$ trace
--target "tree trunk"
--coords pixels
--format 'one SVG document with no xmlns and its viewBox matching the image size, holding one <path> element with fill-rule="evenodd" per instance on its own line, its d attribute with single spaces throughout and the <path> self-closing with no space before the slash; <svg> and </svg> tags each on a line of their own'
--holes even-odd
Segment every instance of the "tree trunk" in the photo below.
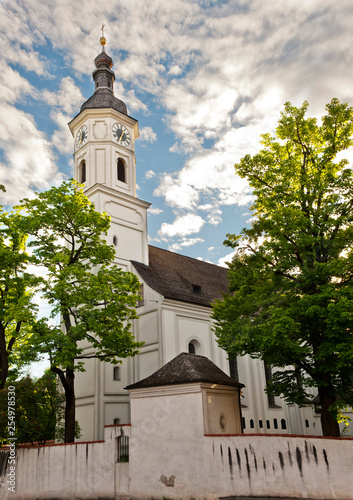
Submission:
<svg viewBox="0 0 353 500">
<path fill-rule="evenodd" d="M 74 371 L 67 367 L 65 373 L 60 369 L 54 366 L 52 366 L 50 370 L 58 375 L 63 386 L 65 393 L 65 422 L 64 443 L 70 443 L 74 442 L 75 438 L 75 407 L 74 376 Z"/>
<path fill-rule="evenodd" d="M 322 411 L 321 416 L 321 424 L 322 428 L 323 436 L 332 437 L 340 437 L 340 432 L 339 425 L 337 421 L 334 416 L 329 409 L 335 402 L 335 398 L 330 394 L 330 388 L 326 386 L 323 386 L 318 388 L 318 389 Z"/>
<path fill-rule="evenodd" d="M 66 377 L 67 387 L 65 390 L 66 399 L 65 414 L 65 443 L 69 443 L 74 442 L 75 438 L 75 403 L 74 380 L 74 370 L 66 368 Z"/>
<path fill-rule="evenodd" d="M 0 324 L 0 389 L 3 389 L 5 385 L 8 374 L 8 355 L 7 348 L 6 344 L 5 331 L 2 324 Z"/>
</svg>

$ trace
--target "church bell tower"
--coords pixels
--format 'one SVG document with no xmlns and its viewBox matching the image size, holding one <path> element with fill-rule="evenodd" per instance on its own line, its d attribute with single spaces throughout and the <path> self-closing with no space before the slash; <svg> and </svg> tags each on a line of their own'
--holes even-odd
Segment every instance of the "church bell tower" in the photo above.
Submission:
<svg viewBox="0 0 353 500">
<path fill-rule="evenodd" d="M 74 178 L 83 185 L 85 193 L 98 211 L 108 213 L 111 217 L 111 226 L 107 242 L 116 246 L 116 263 L 125 270 L 131 270 L 131 259 L 148 264 L 147 221 L 146 211 L 150 204 L 136 198 L 135 141 L 139 136 L 138 121 L 129 116 L 125 103 L 114 95 L 115 72 L 112 70 L 113 60 L 105 51 L 106 40 L 103 34 L 100 40 L 102 50 L 94 60 L 96 68 L 93 73 L 95 88 L 94 94 L 82 105 L 79 113 L 69 124 L 70 130 L 74 138 Z"/>
<path fill-rule="evenodd" d="M 77 116 L 68 124 L 74 139 L 74 178 L 84 186 L 83 191 L 99 212 L 105 212 L 112 218 L 106 241 L 114 247 L 116 253 L 114 263 L 125 271 L 132 271 L 132 260 L 148 265 L 147 209 L 151 204 L 136 198 L 135 151 L 135 141 L 139 136 L 138 121 L 128 115 L 125 103 L 114 95 L 115 74 L 112 70 L 113 61 L 105 51 L 106 40 L 103 35 L 100 40 L 102 50 L 95 59 L 95 68 L 93 75 L 95 89 L 93 94 L 82 106 Z M 119 367 L 89 357 L 94 353 L 93 347 L 87 345 L 84 349 L 87 356 L 85 363 L 85 372 L 76 372 L 75 377 L 76 407 L 76 417 L 81 427 L 83 440 L 92 440 L 103 439 L 104 426 L 115 422 L 126 423 L 130 421 L 129 412 L 129 395 L 123 388 L 133 381 L 134 360 L 126 359 Z"/>
</svg>

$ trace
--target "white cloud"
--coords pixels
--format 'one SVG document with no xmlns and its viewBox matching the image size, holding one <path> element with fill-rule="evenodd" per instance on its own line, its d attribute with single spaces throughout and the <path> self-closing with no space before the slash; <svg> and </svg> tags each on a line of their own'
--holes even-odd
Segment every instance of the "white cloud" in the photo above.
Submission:
<svg viewBox="0 0 353 500">
<path fill-rule="evenodd" d="M 128 90 L 123 86 L 122 82 L 118 81 L 115 84 L 115 95 L 120 99 L 124 101 L 128 109 L 128 113 L 135 112 L 143 111 L 144 112 L 148 112 L 147 107 L 136 95 L 134 89 Z"/>
<path fill-rule="evenodd" d="M 181 208 L 191 209 L 195 207 L 197 202 L 199 198 L 199 193 L 192 186 L 187 184 L 183 184 L 180 180 L 176 179 L 171 175 L 165 174 L 161 183 L 159 187 L 152 193 L 156 196 L 161 196 L 165 197 L 167 204 Z"/>
<path fill-rule="evenodd" d="M 203 205 L 199 205 L 198 208 L 199 210 L 208 211 L 215 209 L 213 208 L 215 207 L 211 204 L 210 203 Z"/>
<path fill-rule="evenodd" d="M 21 76 L 19 72 L 14 70 L 0 59 L 1 68 L 0 77 L 0 85 L 1 89 L 0 100 L 12 104 L 16 102 L 16 101 L 23 100 L 26 95 L 30 95 L 33 96 L 37 94 L 36 90 L 34 88 L 29 82 L 28 80 Z"/>
<path fill-rule="evenodd" d="M 353 100 L 353 92 L 348 68 L 353 60 L 353 35 L 350 24 L 353 11 L 353 4 L 347 0 L 334 3 L 330 0 L 291 1 L 280 3 L 276 0 L 242 2 L 197 2 L 190 0 L 161 1 L 115 0 L 100 5 L 94 0 L 87 0 L 84 9 L 79 9 L 69 0 L 41 2 L 34 0 L 19 2 L 4 0 L 0 8 L 0 45 L 2 100 L 12 104 L 28 98 L 37 98 L 39 94 L 19 70 L 25 68 L 28 73 L 42 76 L 39 87 L 45 88 L 45 78 L 56 75 L 56 62 L 49 58 L 50 51 L 64 54 L 67 70 L 79 79 L 93 70 L 93 58 L 99 50 L 99 29 L 102 21 L 106 24 L 107 52 L 113 57 L 116 76 L 116 95 L 124 100 L 130 110 L 149 113 L 144 98 L 146 91 L 152 94 L 163 120 L 175 136 L 175 143 L 169 150 L 184 155 L 182 168 L 164 175 L 154 194 L 163 197 L 178 215 L 187 210 L 208 212 L 204 217 L 212 225 L 220 224 L 222 205 L 247 205 L 251 200 L 251 193 L 246 181 L 235 176 L 233 166 L 246 153 L 254 154 L 258 150 L 260 133 L 274 130 L 284 101 L 289 100 L 298 105 L 306 98 L 311 103 L 310 114 L 321 115 L 324 105 L 334 95 L 343 100 Z M 65 122 L 83 101 L 76 83 L 69 77 L 64 77 L 56 93 L 44 89 L 40 94 L 51 108 L 50 117 L 59 125 L 52 136 L 52 145 L 38 129 L 30 115 L 17 110 L 18 125 L 16 131 L 11 121 L 15 110 L 0 117 L 0 130 L 4 128 L 8 115 L 13 133 L 7 146 L 0 136 L 0 146 L 4 152 L 1 178 L 9 181 L 12 199 L 17 194 L 16 185 L 28 195 L 32 178 L 41 186 L 58 178 L 51 145 L 63 152 L 72 151 L 72 141 Z M 154 142 L 157 136 L 151 127 L 141 128 L 141 140 Z M 13 173 L 17 171 L 25 174 L 11 186 Z M 36 165 L 34 159 L 34 149 L 38 152 Z"/>
<path fill-rule="evenodd" d="M 175 65 L 171 67 L 168 72 L 169 75 L 177 76 L 181 74 L 182 73 L 182 69 L 177 65 Z"/>
<path fill-rule="evenodd" d="M 73 150 L 73 139 L 67 124 L 78 111 L 84 100 L 81 90 L 76 86 L 71 77 L 64 77 L 60 83 L 59 90 L 55 92 L 44 90 L 41 95 L 43 100 L 53 108 L 50 114 L 51 119 L 60 127 L 54 131 L 51 140 L 56 149 L 61 153 L 71 153 Z"/>
<path fill-rule="evenodd" d="M 72 115 L 76 114 L 79 110 L 84 100 L 83 96 L 80 89 L 75 84 L 71 77 L 65 77 L 60 81 L 59 91 L 51 92 L 45 89 L 42 93 L 42 97 L 45 102 L 56 108 L 58 108 L 68 115 Z"/>
<path fill-rule="evenodd" d="M 158 215 L 164 212 L 162 211 L 164 210 L 157 208 L 149 208 L 148 211 L 148 213 L 154 215 Z"/>
<path fill-rule="evenodd" d="M 168 237 L 183 236 L 187 236 L 194 233 L 198 233 L 204 224 L 205 222 L 200 216 L 193 214 L 189 214 L 177 217 L 172 224 L 163 223 L 159 231 L 159 235 L 164 238 Z"/>
<path fill-rule="evenodd" d="M 231 262 L 236 253 L 236 251 L 232 251 L 232 252 L 223 257 L 218 260 L 218 265 L 222 267 L 228 267 L 227 264 Z"/>
<path fill-rule="evenodd" d="M 59 127 L 53 134 L 51 138 L 51 142 L 54 147 L 61 153 L 72 153 L 74 143 L 73 138 L 69 129 L 67 125 L 70 120 L 70 116 L 63 113 L 59 111 L 53 110 L 50 116 L 56 123 Z"/>
<path fill-rule="evenodd" d="M 174 243 L 168 247 L 169 250 L 175 252 L 180 250 L 185 247 L 189 247 L 195 245 L 195 244 L 204 242 L 204 239 L 200 238 L 183 238 L 180 242 Z"/>
<path fill-rule="evenodd" d="M 208 214 L 207 221 L 211 224 L 217 226 L 218 224 L 222 222 L 222 218 L 219 215 L 215 214 L 210 214 L 209 216 Z"/>
<path fill-rule="evenodd" d="M 144 127 L 140 129 L 140 141 L 144 142 L 148 142 L 152 143 L 156 141 L 157 140 L 157 136 L 155 132 L 153 131 L 152 127 Z M 146 172 L 146 176 L 147 178 L 147 174 Z"/>
<path fill-rule="evenodd" d="M 150 170 L 146 171 L 145 175 L 146 179 L 150 179 L 156 176 L 156 174 L 153 170 Z"/>
<path fill-rule="evenodd" d="M 49 188 L 52 184 L 60 184 L 62 177 L 55 164 L 55 158 L 52 152 L 50 144 L 42 132 L 37 130 L 32 116 L 5 104 L 0 104 L 0 150 L 3 150 L 5 163 L 0 164 L 0 184 L 4 184 L 7 192 L 2 194 L 2 199 L 4 203 L 12 204 L 17 203 L 22 197 L 32 197 L 34 188 L 40 190 Z"/>
</svg>

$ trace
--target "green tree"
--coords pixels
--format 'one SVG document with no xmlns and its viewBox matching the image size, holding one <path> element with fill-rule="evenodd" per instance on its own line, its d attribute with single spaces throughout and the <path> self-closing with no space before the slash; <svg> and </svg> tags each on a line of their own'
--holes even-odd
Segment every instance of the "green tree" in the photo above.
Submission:
<svg viewBox="0 0 353 500">
<path fill-rule="evenodd" d="M 51 319 L 62 317 L 61 325 L 53 326 L 46 320 L 42 320 L 37 326 L 36 348 L 41 352 L 46 352 L 50 355 L 51 369 L 58 376 L 64 389 L 66 401 L 65 410 L 65 442 L 73 442 L 75 430 L 75 395 L 74 386 L 75 370 L 83 370 L 83 359 L 94 358 L 116 364 L 120 359 L 136 355 L 142 343 L 136 342 L 131 332 L 131 321 L 137 317 L 135 310 L 140 285 L 136 276 L 131 273 L 123 271 L 112 264 L 115 257 L 115 250 L 104 239 L 110 224 L 110 217 L 96 211 L 77 183 L 70 181 L 39 194 L 32 200 L 24 200 L 23 206 L 27 213 L 26 228 L 32 238 L 31 245 L 38 264 L 46 269 L 46 277 L 42 283 L 42 294 L 52 307 Z M 90 353 L 94 347 L 94 354 L 87 354 L 87 346 Z"/>
<path fill-rule="evenodd" d="M 6 212 L 0 206 L 0 389 L 4 388 L 10 368 L 18 370 L 23 366 L 36 358 L 37 354 L 30 347 L 30 341 L 36 321 L 37 307 L 34 302 L 34 291 L 39 281 L 37 277 L 27 271 L 27 267 L 30 263 L 31 259 L 26 250 L 27 235 L 23 225 L 23 218 L 18 211 Z"/>
<path fill-rule="evenodd" d="M 235 256 L 229 266 L 229 294 L 215 304 L 213 314 L 216 321 L 215 331 L 220 346 L 233 356 L 246 354 L 264 360 L 266 364 L 278 368 L 272 375 L 271 390 L 276 395 L 283 395 L 287 401 L 302 404 L 307 400 L 309 387 L 317 387 L 322 409 L 321 421 L 324 436 L 339 436 L 338 417 L 341 408 L 353 404 L 353 249 L 353 181 L 352 170 L 341 152 L 352 145 L 353 109 L 333 98 L 326 107 L 327 113 L 319 124 L 315 118 L 306 117 L 307 101 L 299 109 L 286 102 L 274 137 L 268 134 L 262 136 L 263 149 L 253 157 L 246 155 L 235 168 L 237 174 L 247 179 L 252 188 L 255 199 L 252 208 L 254 217 L 251 229 L 243 229 L 240 235 L 228 235 L 225 243 L 236 250 Z"/>
<path fill-rule="evenodd" d="M 55 375 L 50 370 L 46 370 L 42 377 L 34 379 L 27 375 L 19 380 L 7 382 L 5 389 L 0 390 L 0 442 L 6 442 L 9 434 L 7 429 L 8 419 L 8 386 L 16 393 L 15 400 L 16 404 L 13 408 L 15 415 L 16 434 L 17 443 L 33 443 L 45 444 L 47 441 L 57 439 L 61 429 L 61 424 L 64 414 L 65 398 L 63 394 L 59 389 Z"/>
</svg>

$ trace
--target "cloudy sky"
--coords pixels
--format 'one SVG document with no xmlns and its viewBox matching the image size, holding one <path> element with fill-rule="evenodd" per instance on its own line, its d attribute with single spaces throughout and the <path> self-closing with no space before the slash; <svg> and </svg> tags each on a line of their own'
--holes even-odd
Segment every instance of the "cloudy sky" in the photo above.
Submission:
<svg viewBox="0 0 353 500">
<path fill-rule="evenodd" d="M 79 4 L 70 0 L 2 0 L 0 9 L 0 182 L 6 186 L 7 194 L 0 193 L 0 203 L 12 205 L 35 190 L 43 190 L 72 176 L 73 139 L 66 124 L 78 113 L 80 106 L 94 91 L 92 76 L 94 58 L 100 51 L 100 26 L 105 23 L 106 51 L 113 58 L 116 77 L 115 95 L 125 101 L 130 115 L 139 120 L 141 136 L 136 145 L 138 196 L 152 203 L 149 219 L 150 244 L 216 263 L 223 263 L 230 251 L 221 244 L 228 232 L 236 233 L 249 222 L 251 194 L 245 182 L 235 176 L 233 165 L 247 153 L 253 154 L 259 149 L 259 134 L 274 130 L 284 103 L 288 100 L 297 105 L 308 99 L 311 114 L 319 117 L 324 114 L 324 107 L 334 96 L 353 105 L 353 3 L 348 0 L 281 0 L 110 0 L 106 2 L 87 0 Z"/>
</svg>

